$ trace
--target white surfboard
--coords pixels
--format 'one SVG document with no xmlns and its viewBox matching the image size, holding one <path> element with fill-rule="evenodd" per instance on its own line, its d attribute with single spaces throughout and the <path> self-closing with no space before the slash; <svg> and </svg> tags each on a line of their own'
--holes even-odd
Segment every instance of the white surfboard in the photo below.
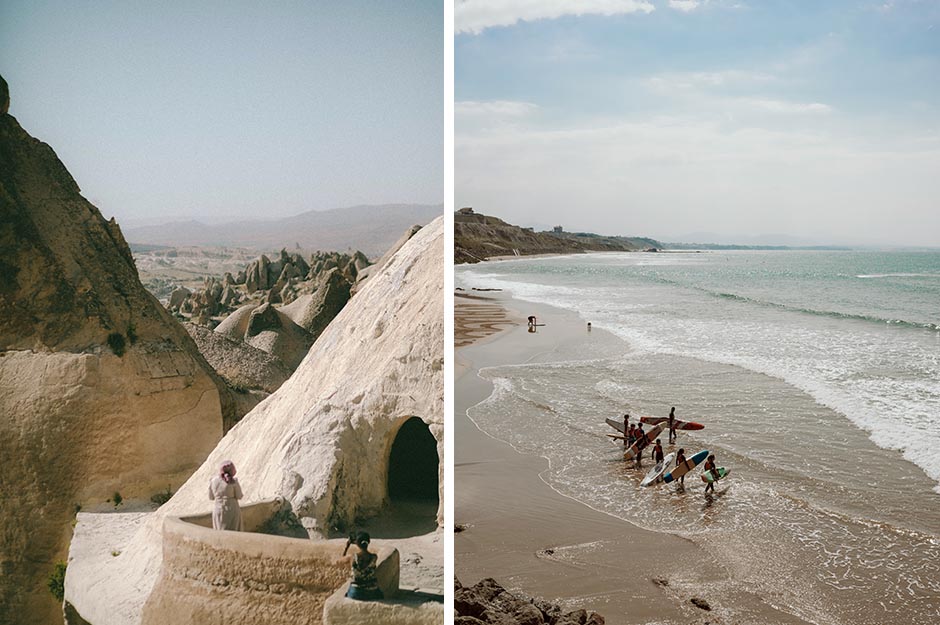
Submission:
<svg viewBox="0 0 940 625">
<path fill-rule="evenodd" d="M 649 486 L 655 483 L 661 482 L 663 474 L 667 471 L 669 467 L 675 459 L 676 453 L 672 452 L 665 456 L 662 461 L 658 463 L 652 468 L 641 482 L 641 486 Z"/>
</svg>

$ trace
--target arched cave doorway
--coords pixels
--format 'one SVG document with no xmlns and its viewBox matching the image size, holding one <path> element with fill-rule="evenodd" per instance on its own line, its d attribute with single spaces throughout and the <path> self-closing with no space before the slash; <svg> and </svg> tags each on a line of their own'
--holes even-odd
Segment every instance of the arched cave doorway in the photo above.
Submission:
<svg viewBox="0 0 940 625">
<path fill-rule="evenodd" d="M 391 501 L 413 501 L 432 502 L 437 505 L 439 494 L 438 488 L 439 470 L 439 463 L 436 440 L 425 423 L 419 417 L 410 417 L 399 429 L 391 449 L 388 468 L 388 493 Z"/>
</svg>

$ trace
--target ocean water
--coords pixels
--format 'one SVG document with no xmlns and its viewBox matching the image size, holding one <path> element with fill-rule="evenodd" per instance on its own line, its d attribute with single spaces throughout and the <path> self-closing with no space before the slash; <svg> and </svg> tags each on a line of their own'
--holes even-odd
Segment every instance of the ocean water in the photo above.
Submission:
<svg viewBox="0 0 940 625">
<path fill-rule="evenodd" d="M 552 487 L 595 508 L 651 529 L 681 534 L 698 543 L 727 568 L 736 591 L 757 592 L 782 609 L 817 623 L 937 623 L 940 615 L 940 253 L 870 252 L 735 251 L 731 252 L 575 255 L 457 267 L 457 286 L 505 289 L 516 298 L 566 309 L 623 339 L 620 349 L 585 339 L 563 349 L 552 362 L 490 368 L 480 373 L 494 383 L 493 395 L 469 411 L 471 417 L 485 432 L 550 461 L 544 477 Z M 666 415 L 673 405 L 680 417 L 706 424 L 702 432 L 680 432 L 679 444 L 690 454 L 708 448 L 732 473 L 707 500 L 697 470 L 681 492 L 667 485 L 643 489 L 637 485 L 644 474 L 625 465 L 603 419 L 625 413 Z"/>
</svg>

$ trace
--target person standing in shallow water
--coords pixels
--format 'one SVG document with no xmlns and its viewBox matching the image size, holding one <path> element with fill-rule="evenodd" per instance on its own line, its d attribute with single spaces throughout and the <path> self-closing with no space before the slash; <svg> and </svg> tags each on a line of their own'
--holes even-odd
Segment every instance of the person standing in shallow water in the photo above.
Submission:
<svg viewBox="0 0 940 625">
<path fill-rule="evenodd" d="M 354 544 L 358 547 L 359 551 L 352 559 L 352 574 L 353 578 L 346 594 L 348 598 L 359 600 L 371 600 L 382 599 L 384 595 L 378 585 L 376 574 L 377 562 L 377 555 L 368 551 L 371 538 L 367 532 L 359 532 L 350 535 L 343 553 L 344 557 L 350 546 Z"/>
<path fill-rule="evenodd" d="M 715 460 L 715 454 L 709 455 L 704 466 L 704 471 L 710 473 L 713 480 L 707 484 L 705 489 L 705 493 L 714 492 L 716 482 L 718 481 L 719 477 Z"/>
<path fill-rule="evenodd" d="M 668 418 L 669 440 L 669 444 L 674 444 L 677 439 L 676 426 L 675 407 L 672 407 Z"/>
<path fill-rule="evenodd" d="M 661 443 L 659 439 L 657 439 L 654 447 L 651 454 L 654 464 L 658 464 L 662 462 L 664 458 L 664 454 L 663 449 Z"/>
<path fill-rule="evenodd" d="M 235 476 L 236 470 L 232 461 L 226 461 L 221 465 L 219 475 L 210 480 L 209 491 L 209 498 L 215 502 L 212 516 L 213 528 L 219 530 L 242 531 L 242 520 L 238 501 L 243 495 L 239 482 Z"/>
<path fill-rule="evenodd" d="M 675 467 L 679 467 L 681 465 L 686 462 L 686 457 L 684 451 L 684 449 L 680 448 L 677 453 L 675 460 Z M 679 478 L 678 485 L 679 486 L 684 488 L 684 481 L 685 475 L 683 475 Z"/>
</svg>

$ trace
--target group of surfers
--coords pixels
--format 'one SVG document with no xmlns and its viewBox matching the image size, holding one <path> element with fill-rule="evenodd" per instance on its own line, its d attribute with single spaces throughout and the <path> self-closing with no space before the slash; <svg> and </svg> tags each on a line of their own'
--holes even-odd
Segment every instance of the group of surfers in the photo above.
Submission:
<svg viewBox="0 0 940 625">
<path fill-rule="evenodd" d="M 635 425 L 629 422 L 630 414 L 624 414 L 624 440 L 623 444 L 626 450 L 639 441 L 634 459 L 635 467 L 642 468 L 642 458 L 645 448 L 649 446 L 649 440 L 643 430 L 643 423 L 638 421 Z M 706 484 L 705 493 L 714 492 L 715 484 L 719 478 L 715 454 L 710 454 L 703 467 L 704 471 L 711 474 L 714 479 Z M 677 419 L 675 415 L 675 407 L 672 407 L 666 422 L 669 434 L 669 444 L 674 445 L 677 440 Z M 662 463 L 665 457 L 661 441 L 657 438 L 650 453 L 655 465 Z M 680 448 L 676 453 L 674 468 L 678 467 L 687 461 L 684 449 Z M 678 483 L 683 486 L 685 475 L 678 477 Z"/>
</svg>

